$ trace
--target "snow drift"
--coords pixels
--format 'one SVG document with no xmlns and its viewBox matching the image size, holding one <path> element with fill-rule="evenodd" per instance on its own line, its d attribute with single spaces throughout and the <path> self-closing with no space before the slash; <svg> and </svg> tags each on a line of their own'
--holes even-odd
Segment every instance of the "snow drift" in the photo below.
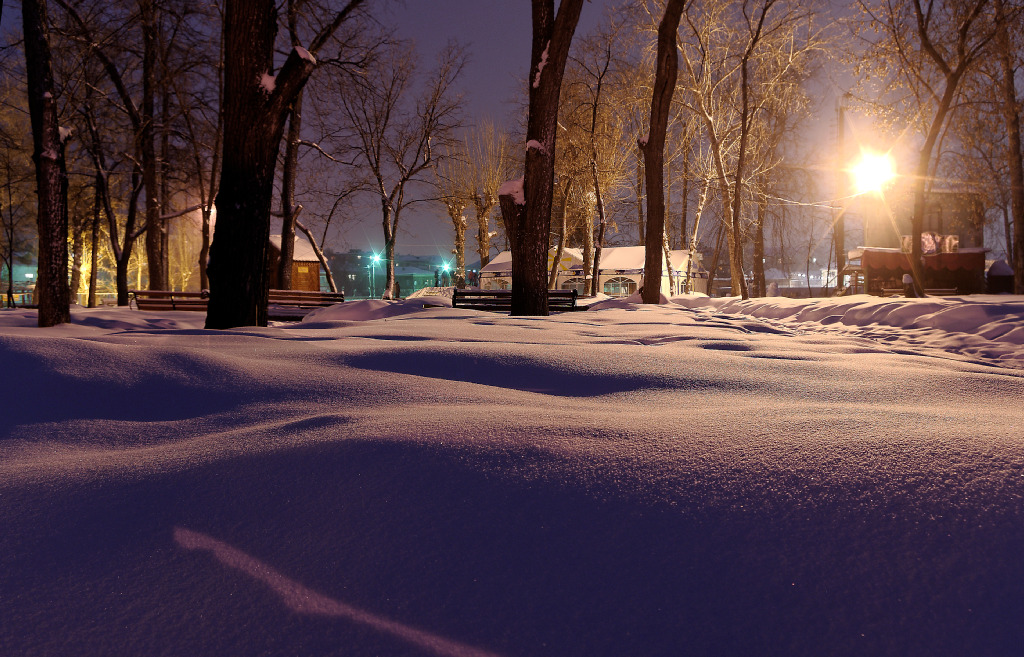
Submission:
<svg viewBox="0 0 1024 657">
<path fill-rule="evenodd" d="M 631 304 L 543 318 L 520 318 L 413 302 L 346 302 L 297 324 L 229 331 L 204 331 L 200 314 L 75 309 L 72 325 L 39 330 L 30 311 L 0 311 L 0 359 L 5 407 L 0 439 L 0 655 L 1017 655 L 1024 644 L 1024 426 L 1020 298 L 914 301 L 855 298 L 815 301 L 676 298 L 656 307 Z"/>
</svg>

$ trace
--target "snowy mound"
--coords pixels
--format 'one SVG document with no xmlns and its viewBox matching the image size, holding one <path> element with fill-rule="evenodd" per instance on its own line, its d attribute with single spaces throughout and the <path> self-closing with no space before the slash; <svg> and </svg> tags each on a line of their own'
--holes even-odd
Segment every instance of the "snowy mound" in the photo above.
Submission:
<svg viewBox="0 0 1024 657">
<path fill-rule="evenodd" d="M 0 393 L 5 401 L 0 441 L 0 655 L 589 655 L 1016 655 L 1024 643 L 1024 428 L 1020 297 L 961 300 L 734 300 L 679 298 L 658 306 L 619 301 L 596 310 L 535 317 L 458 310 L 428 300 L 344 302 L 302 323 L 225 331 L 203 330 L 203 314 L 75 309 L 71 325 L 38 330 L 33 311 L 0 311 Z"/>
<path fill-rule="evenodd" d="M 303 324 L 310 324 L 335 321 L 367 321 L 399 316 L 422 311 L 426 309 L 437 307 L 451 307 L 451 299 L 443 296 L 421 296 L 419 297 L 396 301 L 384 300 L 363 300 L 351 301 L 315 310 L 305 316 L 303 320 Z"/>
</svg>

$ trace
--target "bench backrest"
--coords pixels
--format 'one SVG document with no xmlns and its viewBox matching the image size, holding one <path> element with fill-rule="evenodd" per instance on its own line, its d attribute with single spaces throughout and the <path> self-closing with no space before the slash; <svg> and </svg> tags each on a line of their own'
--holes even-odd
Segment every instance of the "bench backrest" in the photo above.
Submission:
<svg viewBox="0 0 1024 657">
<path fill-rule="evenodd" d="M 511 311 L 512 290 L 467 290 L 457 289 L 453 291 L 452 307 L 492 311 Z M 569 311 L 577 309 L 578 292 L 574 290 L 547 290 L 549 311 Z"/>
<path fill-rule="evenodd" d="M 129 297 L 135 301 L 138 310 L 181 310 L 206 311 L 210 292 L 205 290 L 201 292 L 184 292 L 160 290 L 129 290 Z M 295 291 L 291 290 L 269 290 L 269 304 L 293 307 L 319 307 L 344 302 L 344 293 Z"/>
</svg>

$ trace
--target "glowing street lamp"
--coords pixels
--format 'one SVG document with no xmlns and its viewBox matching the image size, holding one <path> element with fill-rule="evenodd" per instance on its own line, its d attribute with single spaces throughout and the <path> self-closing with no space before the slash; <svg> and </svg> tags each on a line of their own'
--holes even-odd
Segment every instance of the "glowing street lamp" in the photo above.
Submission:
<svg viewBox="0 0 1024 657">
<path fill-rule="evenodd" d="M 896 178 L 895 161 L 889 153 L 878 153 L 862 149 L 860 160 L 853 165 L 849 171 L 857 194 L 873 193 L 879 194 Z"/>
<path fill-rule="evenodd" d="M 368 267 L 370 270 L 370 297 L 375 299 L 375 266 L 379 263 L 381 259 L 379 254 L 374 254 Z"/>
</svg>

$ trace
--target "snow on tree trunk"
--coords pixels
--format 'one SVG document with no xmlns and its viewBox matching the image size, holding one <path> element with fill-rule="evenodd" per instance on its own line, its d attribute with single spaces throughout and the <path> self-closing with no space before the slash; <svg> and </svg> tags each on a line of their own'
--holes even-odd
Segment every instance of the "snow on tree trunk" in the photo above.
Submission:
<svg viewBox="0 0 1024 657">
<path fill-rule="evenodd" d="M 533 29 L 530 77 L 533 81 L 529 90 L 529 111 L 526 141 L 541 146 L 526 149 L 523 190 L 526 204 L 511 216 L 505 215 L 506 225 L 512 223 L 515 240 L 509 235 L 513 266 L 512 277 L 512 315 L 548 315 L 546 266 L 548 251 L 548 237 L 554 182 L 554 160 L 560 90 L 569 49 L 582 8 L 583 0 L 561 0 L 556 15 L 553 0 L 532 0 L 532 19 Z M 502 203 L 503 213 L 507 204 Z"/>
<path fill-rule="evenodd" d="M 68 182 L 62 141 L 58 124 L 47 25 L 45 0 L 23 0 L 22 7 L 28 100 L 32 129 L 38 200 L 37 220 L 38 234 L 38 273 L 35 292 L 38 309 L 38 325 L 42 328 L 70 322 L 68 274 L 68 226 L 67 193 Z"/>
<path fill-rule="evenodd" d="M 272 69 L 277 13 L 273 0 L 228 0 L 224 23 L 225 58 L 224 85 L 224 139 L 221 181 L 216 201 L 217 219 L 209 260 L 210 298 L 206 323 L 207 328 L 230 328 L 239 326 L 266 325 L 269 285 L 267 256 L 274 173 L 280 142 L 289 108 L 315 67 L 315 60 L 294 48 L 276 77 L 273 91 L 259 82 Z"/>
</svg>

